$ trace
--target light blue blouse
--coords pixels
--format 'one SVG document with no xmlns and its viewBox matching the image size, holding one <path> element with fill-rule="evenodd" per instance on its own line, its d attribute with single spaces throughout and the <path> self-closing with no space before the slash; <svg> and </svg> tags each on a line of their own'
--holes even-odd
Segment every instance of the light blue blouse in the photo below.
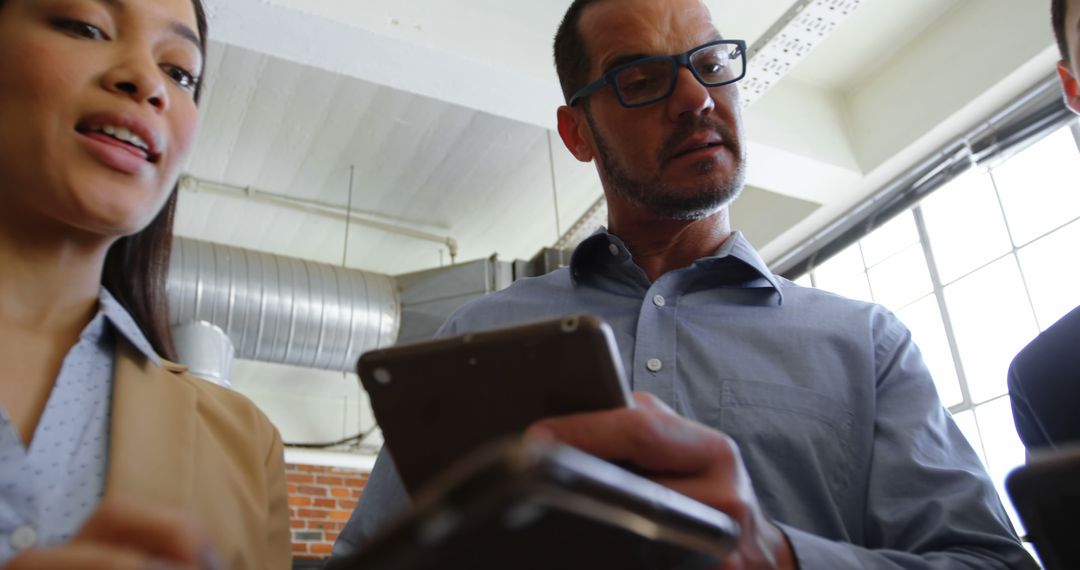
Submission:
<svg viewBox="0 0 1080 570">
<path fill-rule="evenodd" d="M 0 565 L 24 548 L 64 543 L 71 538 L 98 506 L 104 493 L 108 460 L 108 442 L 117 333 L 157 365 L 161 361 L 129 313 L 103 287 L 99 301 L 99 310 L 66 356 L 29 448 L 25 445 L 4 409 L 0 405 Z"/>
</svg>

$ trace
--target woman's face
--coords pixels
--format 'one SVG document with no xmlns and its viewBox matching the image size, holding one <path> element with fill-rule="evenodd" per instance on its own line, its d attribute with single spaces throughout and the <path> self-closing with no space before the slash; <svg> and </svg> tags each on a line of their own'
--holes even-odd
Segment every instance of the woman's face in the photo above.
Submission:
<svg viewBox="0 0 1080 570">
<path fill-rule="evenodd" d="M 10 215 L 0 214 L 0 223 L 55 225 L 110 239 L 137 232 L 151 221 L 169 196 L 190 151 L 198 122 L 193 95 L 203 67 L 192 0 L 4 0 L 0 8 L 0 105 L 0 202 Z"/>
</svg>

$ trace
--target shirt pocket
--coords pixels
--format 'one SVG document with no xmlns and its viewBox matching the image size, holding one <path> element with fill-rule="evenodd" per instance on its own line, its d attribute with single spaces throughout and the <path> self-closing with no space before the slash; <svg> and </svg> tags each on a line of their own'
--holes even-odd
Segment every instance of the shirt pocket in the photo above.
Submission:
<svg viewBox="0 0 1080 570">
<path fill-rule="evenodd" d="M 719 421 L 720 429 L 736 441 L 754 480 L 762 479 L 791 484 L 792 473 L 799 473 L 799 487 L 812 492 L 827 492 L 837 498 L 848 488 L 851 481 L 851 451 L 854 414 L 844 403 L 813 390 L 792 385 L 750 381 L 731 381 L 722 383 Z"/>
</svg>

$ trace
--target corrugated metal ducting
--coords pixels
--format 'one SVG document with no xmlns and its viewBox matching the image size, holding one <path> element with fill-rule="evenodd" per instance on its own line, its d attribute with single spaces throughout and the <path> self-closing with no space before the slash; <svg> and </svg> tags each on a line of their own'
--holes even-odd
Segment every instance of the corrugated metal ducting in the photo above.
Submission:
<svg viewBox="0 0 1080 570">
<path fill-rule="evenodd" d="M 360 355 L 367 350 L 388 346 L 396 342 L 400 327 L 400 299 L 394 279 L 387 276 L 177 237 L 174 243 L 167 288 L 170 306 L 170 324 L 174 326 L 203 321 L 216 325 L 225 331 L 235 346 L 238 358 L 337 371 L 353 371 Z"/>
</svg>

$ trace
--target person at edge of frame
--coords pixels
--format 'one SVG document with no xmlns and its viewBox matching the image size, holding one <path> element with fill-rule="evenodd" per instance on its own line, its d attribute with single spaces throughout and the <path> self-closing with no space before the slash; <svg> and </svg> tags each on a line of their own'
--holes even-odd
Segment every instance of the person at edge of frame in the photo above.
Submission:
<svg viewBox="0 0 1080 570">
<path fill-rule="evenodd" d="M 1076 415 L 1080 406 L 1080 307 L 1077 307 L 1043 332 L 1023 349 L 1014 359 L 1009 369 L 1008 386 L 1017 432 L 1029 453 L 1071 445 L 1080 444 L 1080 418 Z M 1057 67 L 1066 105 L 1080 115 L 1080 0 L 1052 0 L 1052 24 L 1061 56 Z"/>
</svg>

